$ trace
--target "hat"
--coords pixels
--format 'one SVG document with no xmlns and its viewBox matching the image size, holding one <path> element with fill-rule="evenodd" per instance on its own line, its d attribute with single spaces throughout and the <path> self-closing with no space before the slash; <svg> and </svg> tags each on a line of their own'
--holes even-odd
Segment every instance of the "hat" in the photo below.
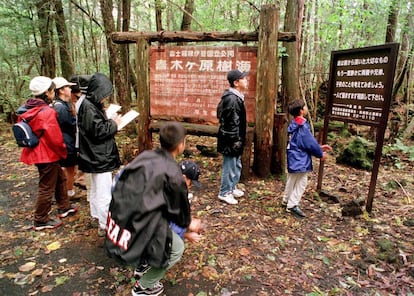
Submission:
<svg viewBox="0 0 414 296">
<path fill-rule="evenodd" d="M 180 163 L 180 167 L 183 175 L 184 175 L 189 179 L 191 180 L 193 185 L 198 188 L 201 187 L 201 183 L 198 181 L 200 173 L 200 171 L 199 167 L 195 162 L 187 160 L 185 160 Z"/>
<path fill-rule="evenodd" d="M 73 93 L 74 92 L 81 92 L 84 94 L 86 94 L 87 88 L 92 75 L 80 75 L 76 74 L 70 77 L 70 82 L 76 84 L 71 87 Z"/>
<path fill-rule="evenodd" d="M 238 69 L 234 69 L 234 70 L 229 71 L 227 75 L 227 78 L 230 84 L 233 84 L 233 82 L 243 78 L 247 76 L 250 73 L 246 72 L 242 72 Z"/>
<path fill-rule="evenodd" d="M 67 81 L 65 78 L 61 77 L 55 77 L 53 80 L 54 84 L 55 82 L 56 88 L 57 89 L 59 89 L 63 87 L 68 86 L 76 85 L 76 83 L 72 83 Z"/>
<path fill-rule="evenodd" d="M 35 77 L 30 81 L 29 88 L 32 93 L 34 96 L 38 96 L 44 93 L 51 87 L 52 83 L 52 79 L 48 78 L 50 77 L 40 76 L 36 76 L 38 77 Z"/>
</svg>

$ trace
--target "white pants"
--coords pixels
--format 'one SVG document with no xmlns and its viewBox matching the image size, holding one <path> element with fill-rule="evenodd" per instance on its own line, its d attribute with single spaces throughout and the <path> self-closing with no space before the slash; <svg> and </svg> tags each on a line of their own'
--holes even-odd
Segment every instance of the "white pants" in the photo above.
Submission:
<svg viewBox="0 0 414 296">
<path fill-rule="evenodd" d="M 107 172 L 103 173 L 91 173 L 90 200 L 90 206 L 91 216 L 99 220 L 99 226 L 102 230 L 106 228 L 107 217 L 111 198 L 112 172 Z"/>
<path fill-rule="evenodd" d="M 299 205 L 302 196 L 305 191 L 307 184 L 307 179 L 308 173 L 288 173 L 287 178 L 284 195 L 284 201 L 287 202 L 287 208 L 289 209 L 294 207 L 295 206 Z"/>
</svg>

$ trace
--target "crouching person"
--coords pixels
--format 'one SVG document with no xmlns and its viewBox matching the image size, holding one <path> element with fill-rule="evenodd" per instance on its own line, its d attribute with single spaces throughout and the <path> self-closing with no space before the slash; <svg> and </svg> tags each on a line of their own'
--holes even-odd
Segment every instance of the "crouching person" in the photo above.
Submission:
<svg viewBox="0 0 414 296">
<path fill-rule="evenodd" d="M 184 251 L 184 243 L 180 236 L 170 229 L 170 221 L 181 227 L 187 228 L 191 221 L 190 205 L 187 197 L 188 191 L 182 172 L 175 158 L 185 150 L 185 130 L 181 124 L 173 122 L 164 125 L 159 131 L 161 147 L 151 151 L 144 151 L 123 169 L 113 187 L 112 200 L 110 204 L 106 231 L 105 248 L 109 256 L 115 258 L 118 262 L 136 267 L 135 275 L 138 279 L 132 291 L 132 295 L 160 295 L 164 289 L 160 281 L 164 276 L 167 270 L 180 260 Z"/>
</svg>

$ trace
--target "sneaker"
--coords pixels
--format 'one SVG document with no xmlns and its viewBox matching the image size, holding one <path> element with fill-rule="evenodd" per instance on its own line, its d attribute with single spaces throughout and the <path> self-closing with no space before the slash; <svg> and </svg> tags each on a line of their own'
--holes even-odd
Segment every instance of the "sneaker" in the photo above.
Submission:
<svg viewBox="0 0 414 296">
<path fill-rule="evenodd" d="M 281 204 L 280 202 L 280 207 L 285 208 L 287 207 L 287 201 L 282 200 Z"/>
<path fill-rule="evenodd" d="M 140 278 L 152 267 L 148 264 L 142 264 L 138 266 L 134 271 L 134 277 L 139 279 Z"/>
<path fill-rule="evenodd" d="M 295 216 L 299 218 L 303 218 L 307 216 L 303 213 L 303 211 L 297 206 L 295 206 L 292 208 L 286 210 L 291 213 Z"/>
<path fill-rule="evenodd" d="M 234 205 L 238 203 L 239 202 L 235 199 L 233 194 L 231 193 L 226 193 L 226 194 L 222 196 L 223 195 L 219 195 L 218 198 L 223 201 L 229 204 Z"/>
<path fill-rule="evenodd" d="M 58 212 L 58 217 L 60 218 L 64 218 L 70 216 L 72 216 L 77 213 L 78 209 L 79 208 L 73 205 L 72 205 L 67 209 L 59 209 Z"/>
<path fill-rule="evenodd" d="M 38 231 L 46 229 L 54 229 L 62 225 L 62 221 L 58 219 L 56 220 L 50 219 L 49 221 L 44 223 L 38 222 L 34 222 L 34 224 L 32 228 L 33 230 Z"/>
<path fill-rule="evenodd" d="M 238 198 L 244 196 L 244 192 L 242 190 L 235 188 L 232 193 L 234 197 Z"/>
<path fill-rule="evenodd" d="M 103 228 L 98 227 L 98 236 L 101 237 L 105 237 L 106 235 L 106 229 L 101 229 Z"/>
<path fill-rule="evenodd" d="M 139 281 L 136 281 L 136 282 L 133 289 L 132 290 L 132 294 L 133 296 L 146 295 L 160 295 L 164 290 L 163 284 L 158 281 L 159 282 L 156 282 L 152 288 L 144 288 L 140 285 Z"/>
</svg>

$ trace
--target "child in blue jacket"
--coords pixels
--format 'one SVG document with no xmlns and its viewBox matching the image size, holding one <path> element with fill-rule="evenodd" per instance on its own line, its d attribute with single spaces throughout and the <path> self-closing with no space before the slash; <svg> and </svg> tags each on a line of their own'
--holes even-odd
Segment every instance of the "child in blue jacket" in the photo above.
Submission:
<svg viewBox="0 0 414 296">
<path fill-rule="evenodd" d="M 307 174 L 313 170 L 312 163 L 312 156 L 325 160 L 328 157 L 326 152 L 333 149 L 328 145 L 319 145 L 315 138 L 312 134 L 309 125 L 304 117 L 308 111 L 307 107 L 304 101 L 299 98 L 289 103 L 288 112 L 294 117 L 288 127 L 288 135 L 287 156 L 288 172 L 284 195 L 282 203 L 286 205 L 287 211 L 299 218 L 307 217 L 299 207 L 300 202 L 307 185 Z"/>
</svg>

